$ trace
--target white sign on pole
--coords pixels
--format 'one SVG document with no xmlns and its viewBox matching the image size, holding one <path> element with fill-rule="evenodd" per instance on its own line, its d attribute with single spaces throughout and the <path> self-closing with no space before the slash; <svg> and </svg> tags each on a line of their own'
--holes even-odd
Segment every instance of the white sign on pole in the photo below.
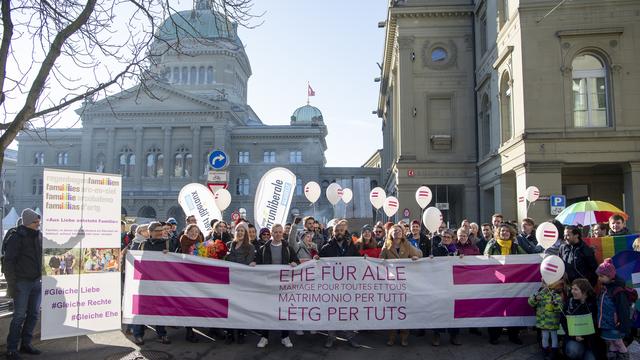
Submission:
<svg viewBox="0 0 640 360">
<path fill-rule="evenodd" d="M 121 283 L 120 254 L 121 176 L 101 173 L 87 173 L 45 169 L 43 177 L 43 268 L 45 275 L 42 279 L 42 308 L 41 339 L 49 339 L 83 335 L 120 328 L 121 305 L 120 290 Z"/>
<path fill-rule="evenodd" d="M 257 228 L 268 228 L 277 223 L 285 225 L 289 212 L 289 208 L 294 194 L 296 182 L 296 176 L 288 169 L 279 167 L 270 170 L 264 174 L 257 188 L 254 203 L 254 220 Z"/>
<path fill-rule="evenodd" d="M 210 170 L 208 173 L 207 180 L 208 182 L 217 183 L 224 183 L 228 182 L 228 171 L 222 171 Z"/>
</svg>

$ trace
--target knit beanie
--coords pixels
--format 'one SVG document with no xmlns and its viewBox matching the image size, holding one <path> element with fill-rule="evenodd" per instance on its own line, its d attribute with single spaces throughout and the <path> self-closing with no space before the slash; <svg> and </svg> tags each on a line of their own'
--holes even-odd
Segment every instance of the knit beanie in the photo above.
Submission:
<svg viewBox="0 0 640 360">
<path fill-rule="evenodd" d="M 267 228 L 262 228 L 259 233 L 260 238 L 261 237 L 265 234 L 270 234 L 270 230 Z"/>
<path fill-rule="evenodd" d="M 27 208 L 22 211 L 21 216 L 23 225 L 27 226 L 31 224 L 37 220 L 40 219 L 40 215 L 38 214 L 33 210 L 29 208 Z"/>
<path fill-rule="evenodd" d="M 612 262 L 611 258 L 608 258 L 603 261 L 603 263 L 599 265 L 596 271 L 596 274 L 605 276 L 611 279 L 614 279 L 616 275 L 616 271 L 615 267 Z"/>
</svg>

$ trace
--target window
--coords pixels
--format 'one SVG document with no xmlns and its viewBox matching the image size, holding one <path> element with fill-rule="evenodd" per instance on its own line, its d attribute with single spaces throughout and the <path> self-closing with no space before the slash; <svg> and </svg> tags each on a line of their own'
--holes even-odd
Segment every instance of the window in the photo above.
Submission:
<svg viewBox="0 0 640 360">
<path fill-rule="evenodd" d="M 510 12 L 509 6 L 509 2 L 513 0 L 503 0 L 501 1 L 500 22 L 500 27 L 501 27 L 507 23 L 509 19 L 509 10 Z"/>
<path fill-rule="evenodd" d="M 249 152 L 247 151 L 242 151 L 238 152 L 238 163 L 241 164 L 248 164 L 249 162 Z"/>
<path fill-rule="evenodd" d="M 190 177 L 192 172 L 192 156 L 187 148 L 181 145 L 178 149 L 174 157 L 174 177 Z"/>
<path fill-rule="evenodd" d="M 68 153 L 66 152 L 60 152 L 62 153 L 58 153 L 57 160 L 57 165 L 68 165 Z"/>
<path fill-rule="evenodd" d="M 189 83 L 192 85 L 196 84 L 197 76 L 197 70 L 195 66 L 192 66 L 190 69 L 190 74 Z"/>
<path fill-rule="evenodd" d="M 488 47 L 488 43 L 487 24 L 486 13 L 482 13 L 480 20 L 479 33 L 480 45 L 479 43 L 480 51 L 480 52 L 482 56 L 486 52 Z"/>
<path fill-rule="evenodd" d="M 298 178 L 296 180 L 296 185 L 295 192 L 296 196 L 302 196 L 303 194 L 303 188 L 302 179 Z"/>
<path fill-rule="evenodd" d="M 188 82 L 188 67 L 185 66 L 183 67 L 182 68 L 180 83 L 183 84 L 187 84 Z"/>
<path fill-rule="evenodd" d="M 173 67 L 172 76 L 172 82 L 176 84 L 180 82 L 180 71 L 179 67 Z"/>
<path fill-rule="evenodd" d="M 610 125 L 608 119 L 608 99 L 609 95 L 607 73 L 604 62 L 592 54 L 583 54 L 576 57 L 572 63 L 573 114 L 574 126 L 579 128 L 598 127 L 606 127 Z"/>
<path fill-rule="evenodd" d="M 502 142 L 505 142 L 513 137 L 514 126 L 513 121 L 512 86 L 512 82 L 508 73 L 506 71 L 502 77 L 500 89 L 500 98 L 501 124 Z"/>
<path fill-rule="evenodd" d="M 481 154 L 484 156 L 488 155 L 491 149 L 491 119 L 489 98 L 487 94 L 485 94 L 482 99 L 481 105 L 480 122 L 482 139 L 481 140 Z"/>
<path fill-rule="evenodd" d="M 204 84 L 205 82 L 205 70 L 204 66 L 200 66 L 198 70 L 198 84 Z"/>
<path fill-rule="evenodd" d="M 433 63 L 443 62 L 446 60 L 448 55 L 446 50 L 444 48 L 438 47 L 434 49 L 433 49 L 431 53 L 431 59 Z"/>
<path fill-rule="evenodd" d="M 104 154 L 101 153 L 97 155 L 96 162 L 96 172 L 101 173 L 105 172 L 105 168 L 106 158 Z"/>
<path fill-rule="evenodd" d="M 208 66 L 207 71 L 206 80 L 207 84 L 211 84 L 214 83 L 214 70 L 212 66 Z"/>
<path fill-rule="evenodd" d="M 36 152 L 34 155 L 34 165 L 43 165 L 44 163 L 44 153 L 42 152 Z"/>
<path fill-rule="evenodd" d="M 37 178 L 33 178 L 32 181 L 32 195 L 37 195 L 37 188 L 38 180 Z"/>
<path fill-rule="evenodd" d="M 291 151 L 290 154 L 290 163 L 302 163 L 302 152 L 300 151 Z"/>
<path fill-rule="evenodd" d="M 145 177 L 158 177 L 163 175 L 163 156 L 160 151 L 157 147 L 151 147 L 148 151 L 146 158 Z"/>
<path fill-rule="evenodd" d="M 123 147 L 118 158 L 119 168 L 119 173 L 125 178 L 133 176 L 134 171 L 135 167 L 135 155 L 129 147 Z"/>
<path fill-rule="evenodd" d="M 240 176 L 236 181 L 236 195 L 249 195 L 249 191 L 250 185 L 249 178 L 245 176 Z"/>
<path fill-rule="evenodd" d="M 266 163 L 275 163 L 276 161 L 276 156 L 275 151 L 265 151 L 263 155 L 263 162 Z"/>
</svg>

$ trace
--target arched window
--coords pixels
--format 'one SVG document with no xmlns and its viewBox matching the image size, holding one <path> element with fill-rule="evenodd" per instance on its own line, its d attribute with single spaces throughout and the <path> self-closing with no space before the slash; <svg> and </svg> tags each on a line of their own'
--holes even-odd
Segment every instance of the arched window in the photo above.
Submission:
<svg viewBox="0 0 640 360">
<path fill-rule="evenodd" d="M 135 155 L 129 147 L 123 147 L 118 158 L 119 166 L 119 173 L 125 178 L 132 176 L 134 172 L 135 166 Z"/>
<path fill-rule="evenodd" d="M 303 188 L 302 179 L 298 178 L 296 180 L 296 186 L 295 190 L 296 196 L 302 196 L 303 194 Z"/>
<path fill-rule="evenodd" d="M 205 82 L 205 70 L 204 66 L 200 66 L 198 70 L 198 84 L 204 84 Z"/>
<path fill-rule="evenodd" d="M 181 145 L 176 152 L 174 156 L 174 177 L 185 177 L 190 176 L 192 169 L 192 156 L 189 151 L 189 149 Z"/>
<path fill-rule="evenodd" d="M 164 176 L 164 157 L 162 153 L 159 153 L 156 160 L 156 171 L 157 177 L 161 177 Z"/>
<path fill-rule="evenodd" d="M 500 88 L 500 100 L 502 139 L 503 143 L 512 138 L 514 129 L 513 116 L 512 84 L 509 74 L 505 72 L 502 77 Z"/>
<path fill-rule="evenodd" d="M 236 195 L 249 195 L 250 182 L 248 177 L 241 175 L 236 181 Z"/>
<path fill-rule="evenodd" d="M 157 147 L 154 146 L 148 150 L 146 158 L 145 175 L 147 177 L 157 177 L 162 175 L 159 175 L 159 169 L 161 169 L 162 165 L 159 166 L 159 159 L 162 155 Z"/>
<path fill-rule="evenodd" d="M 44 153 L 42 152 L 36 152 L 34 155 L 34 165 L 43 165 L 44 163 Z"/>
<path fill-rule="evenodd" d="M 180 71 L 179 67 L 173 67 L 172 76 L 172 81 L 175 85 L 176 84 L 180 83 Z"/>
<path fill-rule="evenodd" d="M 214 79 L 214 70 L 212 66 L 208 66 L 207 71 L 206 80 L 207 84 L 211 84 L 215 82 Z"/>
<path fill-rule="evenodd" d="M 184 66 L 183 65 L 181 72 L 181 76 L 180 83 L 183 84 L 187 84 L 188 82 L 188 78 L 189 72 L 188 67 Z"/>
<path fill-rule="evenodd" d="M 101 153 L 97 155 L 96 162 L 96 172 L 101 173 L 105 172 L 105 168 L 106 158 L 104 154 Z"/>
<path fill-rule="evenodd" d="M 140 217 L 150 219 L 156 219 L 156 212 L 154 208 L 150 206 L 145 205 L 138 210 L 137 216 Z"/>
<path fill-rule="evenodd" d="M 481 127 L 481 153 L 483 156 L 489 154 L 491 147 L 491 119 L 489 98 L 487 94 L 485 94 L 481 101 L 480 125 Z"/>
<path fill-rule="evenodd" d="M 573 118 L 575 127 L 606 127 L 612 123 L 608 120 L 609 96 L 610 95 L 606 64 L 600 57 L 590 53 L 584 53 L 575 57 L 572 62 L 572 81 L 573 103 Z"/>
<path fill-rule="evenodd" d="M 69 156 L 67 152 L 59 152 L 57 156 L 57 165 L 68 165 L 68 160 Z"/>
<path fill-rule="evenodd" d="M 190 69 L 190 74 L 189 83 L 192 85 L 196 84 L 197 76 L 197 68 L 194 66 L 193 65 Z"/>
<path fill-rule="evenodd" d="M 37 195 L 37 188 L 38 180 L 37 178 L 33 178 L 32 181 L 32 195 Z"/>
</svg>

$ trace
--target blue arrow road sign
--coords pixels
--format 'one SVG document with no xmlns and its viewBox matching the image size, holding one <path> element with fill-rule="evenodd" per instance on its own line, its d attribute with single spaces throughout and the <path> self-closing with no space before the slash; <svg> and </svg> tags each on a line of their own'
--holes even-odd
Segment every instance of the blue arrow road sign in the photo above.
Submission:
<svg viewBox="0 0 640 360">
<path fill-rule="evenodd" d="M 209 158 L 208 158 L 210 166 L 215 170 L 219 170 L 224 168 L 228 165 L 229 161 L 227 156 L 226 153 L 220 150 L 214 150 L 209 154 Z"/>
</svg>

